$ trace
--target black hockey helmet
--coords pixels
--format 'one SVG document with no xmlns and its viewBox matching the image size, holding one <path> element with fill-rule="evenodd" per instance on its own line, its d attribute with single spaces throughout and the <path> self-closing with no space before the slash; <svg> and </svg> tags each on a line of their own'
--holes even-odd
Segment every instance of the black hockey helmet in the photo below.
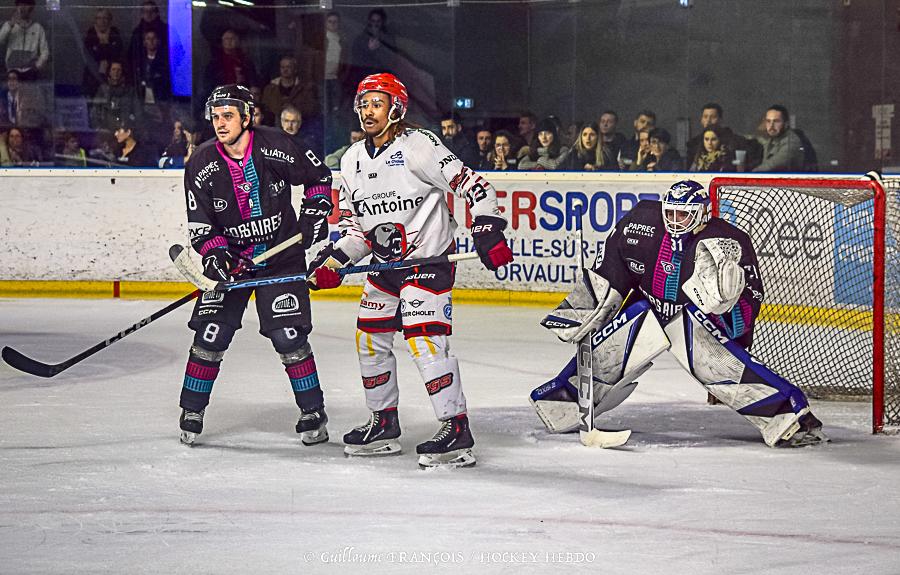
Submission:
<svg viewBox="0 0 900 575">
<path fill-rule="evenodd" d="M 254 94 L 246 87 L 239 84 L 230 84 L 217 87 L 213 90 L 206 102 L 204 110 L 205 119 L 210 122 L 212 108 L 222 106 L 235 106 L 238 110 L 242 117 L 248 117 L 252 119 L 253 111 L 256 104 Z"/>
</svg>

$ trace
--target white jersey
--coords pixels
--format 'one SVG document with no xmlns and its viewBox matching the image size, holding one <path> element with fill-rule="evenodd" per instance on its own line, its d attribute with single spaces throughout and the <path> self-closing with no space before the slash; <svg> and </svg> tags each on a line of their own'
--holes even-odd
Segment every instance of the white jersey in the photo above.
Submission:
<svg viewBox="0 0 900 575">
<path fill-rule="evenodd" d="M 341 159 L 340 222 L 342 237 L 334 244 L 356 262 L 374 252 L 376 257 L 384 261 L 409 257 L 429 257 L 443 254 L 452 246 L 457 225 L 449 211 L 446 197 L 449 191 L 466 200 L 473 218 L 481 215 L 500 216 L 495 190 L 485 179 L 467 167 L 430 131 L 419 129 L 406 129 L 393 140 L 376 151 L 367 139 L 353 144 Z"/>
</svg>

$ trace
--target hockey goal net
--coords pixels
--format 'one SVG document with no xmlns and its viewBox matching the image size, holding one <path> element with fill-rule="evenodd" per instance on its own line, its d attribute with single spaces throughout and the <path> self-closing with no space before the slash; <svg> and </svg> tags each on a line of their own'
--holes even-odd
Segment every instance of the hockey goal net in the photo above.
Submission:
<svg viewBox="0 0 900 575">
<path fill-rule="evenodd" d="M 868 178 L 728 178 L 713 178 L 710 188 L 715 213 L 748 233 L 756 247 L 765 296 L 752 347 L 753 354 L 815 399 L 872 399 L 873 432 L 881 432 L 885 426 L 900 426 L 900 267 L 897 241 L 900 237 L 900 181 L 889 181 L 885 185 Z"/>
</svg>

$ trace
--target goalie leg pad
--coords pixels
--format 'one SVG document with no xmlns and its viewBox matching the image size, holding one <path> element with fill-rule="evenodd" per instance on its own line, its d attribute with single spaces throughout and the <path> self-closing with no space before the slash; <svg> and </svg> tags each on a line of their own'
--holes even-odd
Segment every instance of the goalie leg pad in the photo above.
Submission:
<svg viewBox="0 0 900 575">
<path fill-rule="evenodd" d="M 411 336 L 407 340 L 409 351 L 425 384 L 437 419 L 444 421 L 466 412 L 466 399 L 462 390 L 458 360 L 450 355 L 448 336 L 442 335 Z"/>
<path fill-rule="evenodd" d="M 396 372 L 397 367 L 396 358 L 392 350 L 394 335 L 395 331 L 370 333 L 357 329 L 356 338 L 356 344 L 367 407 L 371 411 L 379 411 L 397 406 L 399 401 L 399 391 Z"/>
<path fill-rule="evenodd" d="M 572 292 L 551 312 L 541 321 L 541 325 L 553 331 L 558 338 L 565 342 L 577 342 L 593 330 L 604 326 L 618 311 L 624 299 L 621 293 L 611 287 L 606 279 L 589 269 L 582 269 L 580 278 Z"/>
<path fill-rule="evenodd" d="M 726 337 L 696 306 L 690 304 L 664 328 L 672 343 L 672 351 L 679 363 L 717 399 L 743 416 L 760 431 L 766 444 L 772 447 L 791 437 L 801 429 L 800 420 L 809 413 L 808 401 L 802 391 L 755 359 L 744 349 Z"/>
<path fill-rule="evenodd" d="M 669 348 L 669 343 L 661 326 L 646 301 L 639 301 L 622 311 L 611 321 L 590 337 L 590 361 L 581 361 L 585 365 L 589 363 L 590 378 L 593 384 L 590 389 L 575 388 L 573 384 L 579 384 L 578 365 L 574 357 L 555 378 L 534 390 L 530 399 L 538 415 L 550 432 L 559 433 L 576 430 L 580 425 L 588 429 L 587 421 L 596 422 L 597 417 L 621 404 L 634 390 L 637 384 L 636 379 L 652 365 L 651 360 Z M 583 405 L 581 415 L 575 401 L 580 398 Z M 590 406 L 586 398 L 590 395 L 592 399 Z"/>
</svg>

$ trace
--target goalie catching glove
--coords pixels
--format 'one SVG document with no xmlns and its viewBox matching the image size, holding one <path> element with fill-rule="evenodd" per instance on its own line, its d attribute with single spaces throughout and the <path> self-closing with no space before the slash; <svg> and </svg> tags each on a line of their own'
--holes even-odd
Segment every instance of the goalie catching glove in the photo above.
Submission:
<svg viewBox="0 0 900 575">
<path fill-rule="evenodd" d="M 513 261 L 513 255 L 502 232 L 508 224 L 505 220 L 499 217 L 482 215 L 474 218 L 471 231 L 476 250 L 484 266 L 489 270 L 493 271 Z"/>
<path fill-rule="evenodd" d="M 346 266 L 350 262 L 350 258 L 342 250 L 334 248 L 334 244 L 329 244 L 321 249 L 309 265 L 307 269 L 311 270 L 307 283 L 310 289 L 314 290 L 323 289 L 332 289 L 338 287 L 342 282 L 342 276 L 338 274 L 336 270 Z"/>
<path fill-rule="evenodd" d="M 300 230 L 303 236 L 302 243 L 303 249 L 308 249 L 314 244 L 326 238 L 328 233 L 328 227 L 327 218 L 331 213 L 334 207 L 332 202 L 326 195 L 317 195 L 306 198 L 302 201 L 298 219 Z"/>
<path fill-rule="evenodd" d="M 219 246 L 208 251 L 202 258 L 204 276 L 217 281 L 231 281 L 240 276 L 242 272 L 254 264 L 242 256 L 231 251 L 226 246 Z"/>
<path fill-rule="evenodd" d="M 684 284 L 682 289 L 689 299 L 704 313 L 720 315 L 728 312 L 734 307 L 743 292 L 746 282 L 744 269 L 739 264 L 742 253 L 741 246 L 736 240 L 728 238 L 712 238 L 699 241 L 696 248 L 694 273 Z"/>
<path fill-rule="evenodd" d="M 624 299 L 621 293 L 610 285 L 606 279 L 590 269 L 582 269 L 581 279 L 563 302 L 541 321 L 541 325 L 553 331 L 559 339 L 565 342 L 577 342 L 589 332 L 606 324 L 618 311 Z"/>
</svg>

